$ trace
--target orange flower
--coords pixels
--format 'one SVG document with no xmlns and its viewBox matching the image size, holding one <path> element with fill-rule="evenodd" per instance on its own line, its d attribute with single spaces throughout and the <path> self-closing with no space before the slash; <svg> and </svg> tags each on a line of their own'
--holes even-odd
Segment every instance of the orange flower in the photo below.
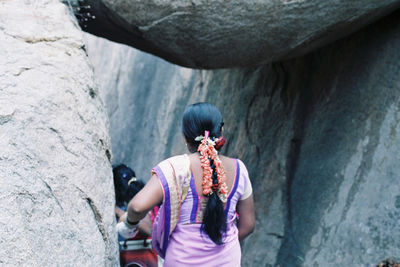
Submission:
<svg viewBox="0 0 400 267">
<path fill-rule="evenodd" d="M 226 202 L 227 192 L 228 194 L 227 186 L 225 182 L 226 178 L 225 173 L 223 169 L 222 164 L 218 156 L 216 149 L 214 148 L 215 142 L 211 140 L 208 136 L 208 132 L 206 132 L 205 137 L 201 136 L 197 137 L 196 140 L 199 141 L 201 140 L 201 144 L 199 145 L 198 150 L 200 152 L 201 156 L 200 155 L 201 167 L 203 168 L 203 172 L 202 191 L 204 195 L 211 195 L 213 192 L 213 187 L 217 190 L 218 195 L 222 202 Z M 216 189 L 213 185 L 212 179 L 213 169 L 211 168 L 209 158 L 213 160 L 217 174 L 218 184 L 217 182 L 218 187 Z"/>
</svg>

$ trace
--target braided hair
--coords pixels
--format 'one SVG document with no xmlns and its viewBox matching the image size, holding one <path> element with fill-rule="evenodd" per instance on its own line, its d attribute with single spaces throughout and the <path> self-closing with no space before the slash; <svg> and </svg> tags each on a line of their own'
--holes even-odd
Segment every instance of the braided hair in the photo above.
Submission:
<svg viewBox="0 0 400 267">
<path fill-rule="evenodd" d="M 210 137 L 216 138 L 220 137 L 223 124 L 222 116 L 219 110 L 213 105 L 209 103 L 203 102 L 191 105 L 186 109 L 183 115 L 183 120 L 182 127 L 183 133 L 188 144 L 189 151 L 193 153 L 197 151 L 201 142 L 201 141 L 194 139 L 208 131 Z M 208 157 L 209 165 L 212 169 L 211 173 L 211 186 L 212 192 L 207 194 L 208 198 L 207 204 L 203 216 L 201 231 L 206 233 L 214 243 L 219 245 L 223 244 L 222 240 L 222 236 L 226 231 L 227 227 L 226 220 L 226 216 L 224 210 L 224 204 L 218 196 L 217 191 L 219 186 L 217 164 L 215 159 Z M 205 183 L 203 179 L 203 187 Z"/>
</svg>

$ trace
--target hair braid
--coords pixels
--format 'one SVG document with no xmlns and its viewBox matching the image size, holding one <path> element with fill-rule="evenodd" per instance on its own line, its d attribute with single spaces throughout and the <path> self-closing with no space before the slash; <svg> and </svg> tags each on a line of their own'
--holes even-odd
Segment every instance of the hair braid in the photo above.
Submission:
<svg viewBox="0 0 400 267">
<path fill-rule="evenodd" d="M 224 210 L 224 204 L 221 200 L 216 193 L 212 193 L 209 197 L 203 217 L 203 223 L 201 227 L 201 230 L 207 233 L 207 234 L 213 242 L 219 245 L 223 244 L 222 237 L 222 233 L 226 232 L 227 225 L 226 222 L 226 218 Z M 209 158 L 210 166 L 212 170 L 212 181 L 213 187 L 212 185 L 213 192 L 216 192 L 218 189 L 218 177 L 216 167 L 213 159 Z"/>
<path fill-rule="evenodd" d="M 212 185 L 211 187 L 213 192 L 217 192 L 219 185 L 218 177 L 218 173 L 216 169 L 216 167 L 214 163 L 214 160 L 210 158 L 208 158 L 209 162 L 210 162 L 210 166 L 212 169 L 212 177 L 211 175 L 212 181 Z"/>
</svg>

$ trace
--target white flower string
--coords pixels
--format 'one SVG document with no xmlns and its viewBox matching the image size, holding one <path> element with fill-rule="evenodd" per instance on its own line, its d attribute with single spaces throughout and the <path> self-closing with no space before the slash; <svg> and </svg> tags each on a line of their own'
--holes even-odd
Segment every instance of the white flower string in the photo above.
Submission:
<svg viewBox="0 0 400 267">
<path fill-rule="evenodd" d="M 218 196 L 223 203 L 225 203 L 227 199 L 227 189 L 225 171 L 223 170 L 222 163 L 218 157 L 218 153 L 214 146 L 216 145 L 215 140 L 212 140 L 209 136 L 209 131 L 205 131 L 205 136 L 197 136 L 194 141 L 198 141 L 202 142 L 199 145 L 198 150 L 200 153 L 201 166 L 203 169 L 203 182 L 202 180 L 203 195 L 210 196 L 213 192 L 217 192 Z M 217 174 L 218 181 L 215 185 L 212 180 L 213 170 L 210 165 L 209 157 L 212 161 L 213 160 Z"/>
</svg>

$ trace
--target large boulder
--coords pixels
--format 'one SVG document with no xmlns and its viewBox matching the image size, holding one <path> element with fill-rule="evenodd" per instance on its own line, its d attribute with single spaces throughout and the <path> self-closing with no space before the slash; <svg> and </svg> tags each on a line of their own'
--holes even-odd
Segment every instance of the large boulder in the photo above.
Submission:
<svg viewBox="0 0 400 267">
<path fill-rule="evenodd" d="M 228 142 L 222 152 L 228 155 L 241 158 L 248 167 L 253 185 L 256 210 L 256 232 L 243 243 L 243 266 L 371 266 L 389 257 L 400 255 L 400 243 L 396 235 L 400 230 L 399 160 L 400 142 L 400 86 L 398 79 L 400 68 L 400 12 L 396 13 L 343 40 L 338 41 L 311 54 L 291 60 L 249 68 L 210 71 L 181 68 L 128 47 L 89 37 L 88 50 L 111 120 L 111 133 L 115 163 L 123 162 L 133 167 L 141 178 L 149 177 L 151 167 L 159 161 L 172 155 L 186 152 L 180 128 L 181 115 L 186 105 L 205 100 L 216 104 L 223 112 Z"/>
<path fill-rule="evenodd" d="M 174 63 L 187 67 L 212 69 L 263 64 L 300 55 L 340 38 L 381 17 L 400 6 L 400 0 L 368 0 L 350 1 L 346 0 L 336 1 L 327 0 L 299 1 L 288 0 L 282 1 L 266 0 L 262 1 L 226 0 L 211 1 L 207 0 L 184 1 L 134 0 L 88 0 L 76 1 L 75 8 L 83 29 L 96 35 L 129 45 L 154 54 Z"/>
<path fill-rule="evenodd" d="M 115 228 L 113 182 L 110 162 L 111 158 L 107 116 L 96 86 L 93 81 L 93 72 L 87 59 L 81 32 L 68 8 L 58 1 L 21 1 L 7 0 L 0 3 L 0 183 L 0 266 L 118 266 L 118 253 Z"/>
</svg>

